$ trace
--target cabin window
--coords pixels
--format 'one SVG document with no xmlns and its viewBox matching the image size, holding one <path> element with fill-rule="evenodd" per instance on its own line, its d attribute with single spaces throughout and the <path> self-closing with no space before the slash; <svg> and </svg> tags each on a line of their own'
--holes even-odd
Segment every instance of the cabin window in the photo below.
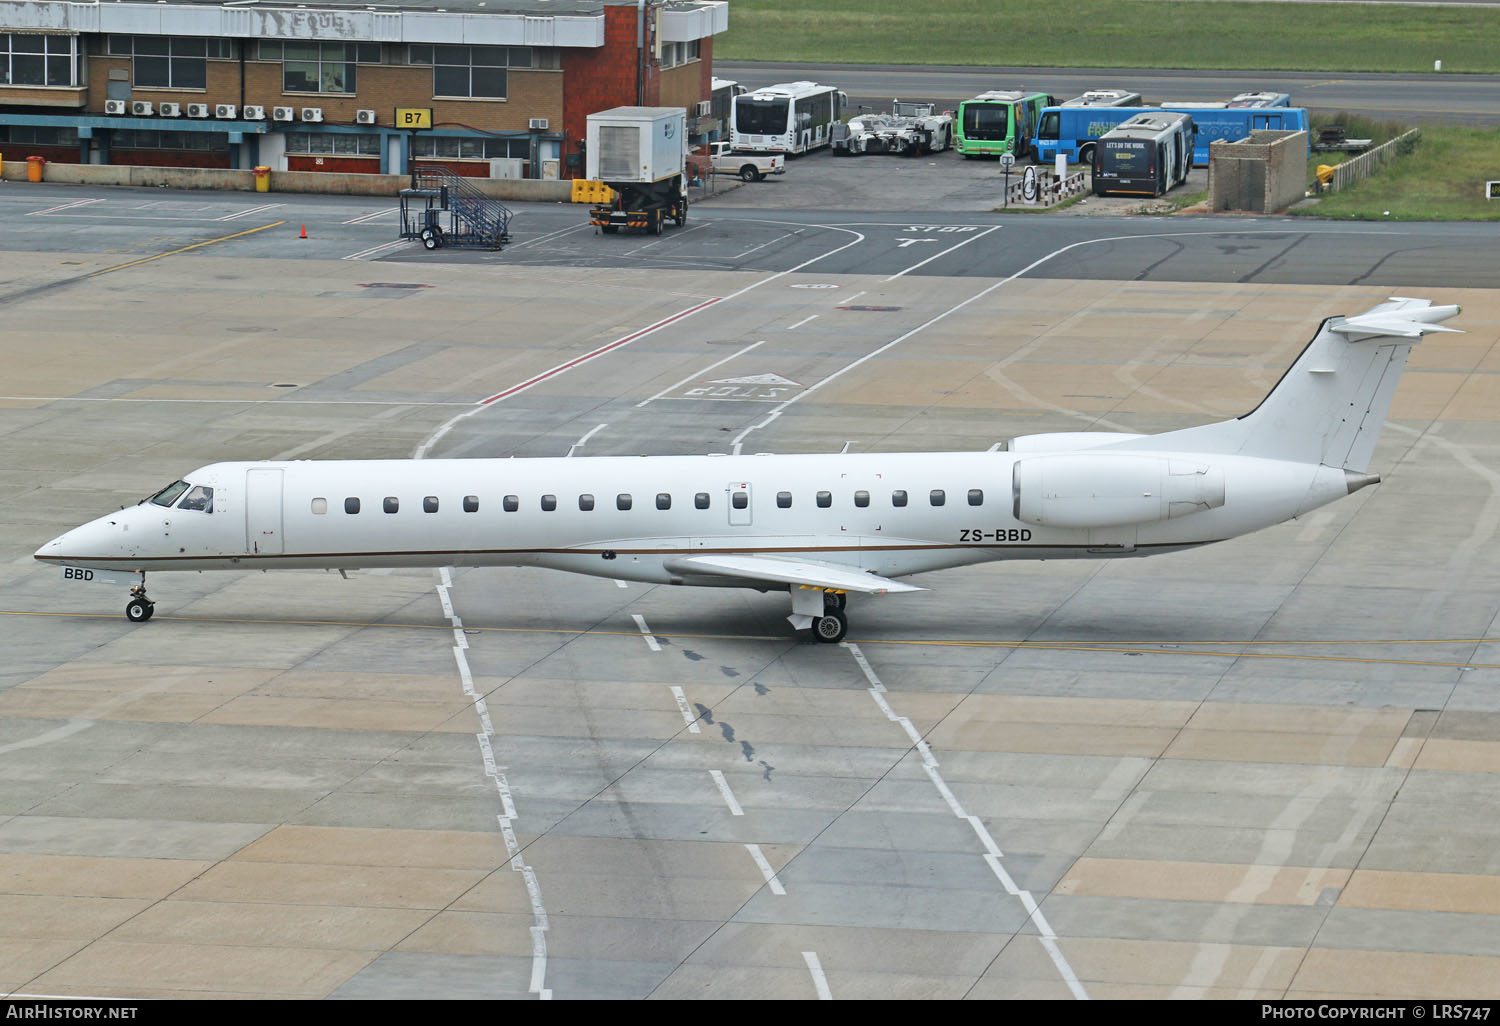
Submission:
<svg viewBox="0 0 1500 1026">
<path fill-rule="evenodd" d="M 695 494 L 695 507 L 700 510 L 705 510 L 710 508 L 710 497 L 709 493 L 700 492 Z"/>
<path fill-rule="evenodd" d="M 792 493 L 787 491 L 778 492 L 776 500 L 778 508 L 788 509 L 792 507 Z"/>
<path fill-rule="evenodd" d="M 519 498 L 515 495 L 505 495 L 502 501 L 502 507 L 505 512 L 517 512 L 519 508 Z M 465 511 L 473 511 L 468 509 L 468 499 L 465 503 Z M 474 506 L 477 510 L 477 499 Z"/>
<path fill-rule="evenodd" d="M 733 508 L 742 510 L 748 508 L 748 493 L 744 491 L 733 491 L 731 498 L 731 504 Z"/>
<path fill-rule="evenodd" d="M 892 493 L 892 505 L 895 507 L 906 507 L 908 503 L 908 493 L 904 490 L 894 490 Z"/>
<path fill-rule="evenodd" d="M 311 506 L 311 510 L 314 515 L 326 515 L 328 508 L 327 498 L 323 497 L 312 498 Z"/>
<path fill-rule="evenodd" d="M 816 505 L 820 508 L 830 508 L 832 503 L 832 496 L 830 491 L 819 491 L 816 495 Z"/>
<path fill-rule="evenodd" d="M 540 500 L 540 506 L 543 511 L 555 511 L 557 507 L 557 500 L 555 495 L 549 494 L 544 494 Z"/>
<path fill-rule="evenodd" d="M 355 497 L 351 497 L 344 500 L 344 509 L 347 514 L 358 514 L 360 511 L 360 500 Z"/>
<path fill-rule="evenodd" d="M 184 510 L 194 510 L 212 513 L 212 505 L 213 491 L 212 487 L 200 485 L 192 487 L 178 505 L 177 508 Z"/>
<path fill-rule="evenodd" d="M 670 510 L 672 501 L 670 493 L 658 493 L 656 497 L 656 508 L 659 510 Z"/>
<path fill-rule="evenodd" d="M 425 513 L 434 513 L 438 512 L 439 506 L 439 501 L 437 497 L 433 496 L 426 496 L 423 500 L 423 508 Z"/>
<path fill-rule="evenodd" d="M 616 504 L 618 510 L 623 511 L 627 511 L 631 509 L 633 505 L 633 499 L 630 493 L 621 493 L 617 495 Z"/>
<path fill-rule="evenodd" d="M 945 492 L 941 489 L 933 489 L 930 493 L 930 504 L 934 507 L 942 507 L 945 503 Z"/>
<path fill-rule="evenodd" d="M 473 513 L 479 511 L 479 500 L 477 496 L 473 495 L 469 495 L 464 497 L 462 504 L 463 511 L 467 513 Z"/>
<path fill-rule="evenodd" d="M 385 513 L 390 514 L 394 514 L 398 512 L 399 508 L 399 501 L 397 497 L 388 497 L 383 498 L 383 508 Z"/>
<path fill-rule="evenodd" d="M 868 507 L 870 503 L 870 495 L 868 491 L 862 490 L 857 490 L 854 494 L 854 503 L 856 507 Z"/>
<path fill-rule="evenodd" d="M 588 493 L 579 495 L 578 502 L 578 508 L 582 511 L 593 511 L 595 507 L 595 499 L 593 495 Z"/>
<path fill-rule="evenodd" d="M 967 498 L 969 506 L 979 506 L 983 504 L 983 493 L 982 489 L 970 489 L 967 494 Z"/>
<path fill-rule="evenodd" d="M 150 501 L 154 504 L 165 507 L 170 507 L 189 487 L 186 481 L 177 481 L 152 497 Z"/>
</svg>

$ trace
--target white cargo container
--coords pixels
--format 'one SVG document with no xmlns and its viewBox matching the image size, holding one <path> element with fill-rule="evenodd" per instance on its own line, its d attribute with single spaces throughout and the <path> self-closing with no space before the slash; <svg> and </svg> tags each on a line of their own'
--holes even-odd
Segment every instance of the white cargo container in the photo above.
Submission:
<svg viewBox="0 0 1500 1026">
<path fill-rule="evenodd" d="M 587 115 L 586 132 L 586 168 L 588 179 L 606 184 L 616 195 L 611 205 L 592 207 L 589 221 L 607 234 L 615 234 L 622 228 L 638 228 L 660 236 L 667 218 L 680 226 L 686 223 L 688 202 L 686 174 L 686 109 L 679 107 L 644 107 L 626 106 Z"/>
<path fill-rule="evenodd" d="M 686 149 L 686 110 L 680 107 L 647 107 L 625 106 L 587 115 L 586 131 L 587 173 L 590 179 L 605 182 L 614 187 L 618 184 L 659 182 L 683 173 Z"/>
</svg>

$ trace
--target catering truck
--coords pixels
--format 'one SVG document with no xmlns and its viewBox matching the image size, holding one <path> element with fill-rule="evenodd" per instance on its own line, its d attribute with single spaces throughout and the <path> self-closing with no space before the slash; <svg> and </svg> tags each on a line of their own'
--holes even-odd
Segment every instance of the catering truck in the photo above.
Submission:
<svg viewBox="0 0 1500 1026">
<path fill-rule="evenodd" d="M 588 115 L 586 126 L 586 177 L 613 190 L 613 203 L 591 207 L 590 223 L 610 235 L 624 228 L 639 228 L 659 236 L 668 217 L 680 226 L 686 223 L 688 207 L 686 165 L 686 110 L 681 107 L 650 107 L 624 106 Z"/>
</svg>

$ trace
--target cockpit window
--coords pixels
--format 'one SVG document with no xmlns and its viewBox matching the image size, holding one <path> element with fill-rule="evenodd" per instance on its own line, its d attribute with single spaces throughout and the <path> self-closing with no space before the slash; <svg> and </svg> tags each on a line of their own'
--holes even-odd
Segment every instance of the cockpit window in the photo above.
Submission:
<svg viewBox="0 0 1500 1026">
<path fill-rule="evenodd" d="M 191 487 L 187 494 L 178 505 L 178 509 L 212 512 L 213 489 L 208 486 L 198 485 Z"/>
<path fill-rule="evenodd" d="M 150 498 L 151 502 L 160 506 L 169 507 L 190 487 L 187 482 L 179 480 L 168 486 Z"/>
</svg>

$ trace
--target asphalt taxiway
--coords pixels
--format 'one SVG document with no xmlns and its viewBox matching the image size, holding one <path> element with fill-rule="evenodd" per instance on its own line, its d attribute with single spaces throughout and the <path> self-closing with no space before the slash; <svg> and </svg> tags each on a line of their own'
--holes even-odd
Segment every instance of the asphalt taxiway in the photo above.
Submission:
<svg viewBox="0 0 1500 1026">
<path fill-rule="evenodd" d="M 1500 309 L 1493 233 L 1459 226 L 1353 226 L 1215 219 L 1058 222 L 967 213 L 898 222 L 890 216 L 697 208 L 690 233 L 604 239 L 579 230 L 574 208 L 529 208 L 502 255 L 382 249 L 377 200 L 295 198 L 266 213 L 240 197 L 6 187 L 0 199 L 0 438 L 0 993 L 145 997 L 1492 997 L 1500 979 L 1500 423 Z M 854 603 L 849 645 L 799 644 L 785 624 L 785 596 L 641 586 L 534 571 L 153 575 L 154 620 L 127 624 L 118 588 L 66 583 L 30 554 L 52 535 L 219 459 L 984 449 L 1017 434 L 1083 428 L 1157 431 L 1243 413 L 1271 387 L 1327 314 L 1359 312 L 1391 293 L 1464 304 L 1460 335 L 1431 336 L 1414 354 L 1374 460 L 1383 482 L 1297 522 L 1196 552 L 1125 562 L 996 564 L 918 578 L 928 593 Z"/>
</svg>

